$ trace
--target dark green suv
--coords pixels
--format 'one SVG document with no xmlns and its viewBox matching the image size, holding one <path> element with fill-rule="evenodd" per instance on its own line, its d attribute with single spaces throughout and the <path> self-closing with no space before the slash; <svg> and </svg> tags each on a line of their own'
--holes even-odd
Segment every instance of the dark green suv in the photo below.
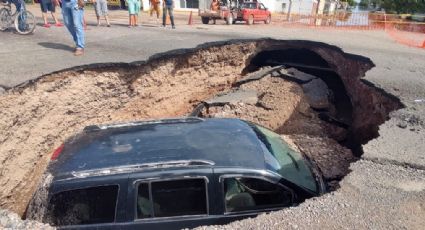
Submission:
<svg viewBox="0 0 425 230">
<path fill-rule="evenodd" d="M 110 228 L 129 229 L 143 227 L 149 228 L 170 229 L 188 228 L 204 225 L 221 224 L 266 212 L 296 205 L 306 199 L 324 193 L 322 177 L 307 159 L 293 150 L 274 132 L 251 123 L 237 119 L 215 119 L 183 118 L 86 127 L 84 131 L 67 140 L 53 155 L 43 180 L 28 209 L 28 216 L 53 225 L 68 228 Z"/>
</svg>

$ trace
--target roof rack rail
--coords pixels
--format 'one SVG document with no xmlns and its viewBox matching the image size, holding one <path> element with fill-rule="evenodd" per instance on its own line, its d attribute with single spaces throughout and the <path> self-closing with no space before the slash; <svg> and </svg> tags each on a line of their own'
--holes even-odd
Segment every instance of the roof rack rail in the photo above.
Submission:
<svg viewBox="0 0 425 230">
<path fill-rule="evenodd" d="M 119 123 L 100 125 L 91 125 L 87 126 L 82 130 L 89 132 L 103 130 L 117 128 L 129 127 L 133 127 L 152 124 L 165 124 L 186 123 L 200 122 L 204 121 L 204 119 L 197 117 L 186 117 L 182 118 L 173 118 L 156 120 L 152 120 L 138 121 Z"/>
<path fill-rule="evenodd" d="M 167 168 L 176 167 L 199 166 L 211 166 L 215 165 L 215 162 L 207 160 L 193 159 L 195 160 L 185 160 L 169 161 L 153 163 L 148 163 L 132 165 L 123 166 L 121 167 L 103 168 L 91 170 L 73 171 L 69 173 L 75 178 L 81 178 L 97 176 L 118 174 L 135 172 L 153 168 Z M 69 179 L 71 178 L 66 178 Z"/>
</svg>

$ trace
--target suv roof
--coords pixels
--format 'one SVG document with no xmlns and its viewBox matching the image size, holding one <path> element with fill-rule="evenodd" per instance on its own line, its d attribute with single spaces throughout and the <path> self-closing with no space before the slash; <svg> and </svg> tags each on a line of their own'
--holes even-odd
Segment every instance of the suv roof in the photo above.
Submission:
<svg viewBox="0 0 425 230">
<path fill-rule="evenodd" d="M 217 167 L 239 167 L 257 169 L 265 169 L 265 157 L 259 140 L 252 128 L 245 122 L 238 119 L 214 119 L 187 118 L 183 119 L 172 119 L 100 126 L 88 126 L 80 133 L 65 142 L 62 152 L 50 165 L 48 171 L 54 176 L 56 180 L 91 176 L 115 173 L 124 173 L 148 168 L 152 169 L 177 166 L 182 167 L 198 166 Z"/>
</svg>

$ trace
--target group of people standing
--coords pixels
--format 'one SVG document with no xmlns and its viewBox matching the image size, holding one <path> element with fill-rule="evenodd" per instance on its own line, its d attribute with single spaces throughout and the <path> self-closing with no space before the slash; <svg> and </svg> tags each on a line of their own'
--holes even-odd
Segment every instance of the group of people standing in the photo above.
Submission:
<svg viewBox="0 0 425 230">
<path fill-rule="evenodd" d="M 141 3 L 140 0 L 126 0 L 127 2 L 129 14 L 129 27 L 137 26 L 138 24 L 138 16 L 140 12 L 141 7 Z M 174 0 L 162 0 L 163 17 L 162 24 L 164 28 L 166 25 L 166 17 L 168 12 L 168 16 L 169 15 L 171 23 L 173 29 L 175 29 L 174 16 L 173 12 L 174 6 Z M 154 11 L 155 12 L 158 19 L 159 19 L 161 12 L 160 8 L 161 2 L 161 0 L 150 0 L 150 16 L 153 16 Z"/>
<path fill-rule="evenodd" d="M 174 8 L 174 0 L 163 0 L 162 3 L 163 14 L 162 23 L 163 27 L 167 26 L 166 25 L 166 18 L 168 12 L 168 16 L 169 15 L 171 23 L 173 29 L 175 29 L 174 18 L 173 10 Z M 161 0 L 150 0 L 150 8 L 149 13 L 150 11 L 150 16 L 152 17 L 154 12 L 155 12 L 158 19 L 159 19 L 161 12 L 160 8 Z M 137 23 L 137 18 L 140 11 L 141 6 L 140 4 L 140 0 L 126 0 L 129 1 L 134 1 L 138 10 L 135 14 L 135 19 Z M 130 9 L 130 5 L 129 3 L 130 25 L 128 26 L 131 26 L 132 19 L 131 18 L 132 12 Z"/>
<path fill-rule="evenodd" d="M 84 24 L 84 7 L 85 3 L 84 0 L 40 0 L 40 5 L 43 17 L 44 23 L 43 27 L 48 28 L 52 26 L 48 23 L 47 16 L 47 12 L 50 11 L 53 18 L 55 22 L 54 26 L 60 27 L 64 25 L 58 21 L 56 14 L 56 6 L 62 7 L 62 13 L 63 21 L 66 27 L 70 33 L 74 41 L 75 45 L 74 55 L 79 56 L 84 54 L 85 43 Z"/>
<path fill-rule="evenodd" d="M 43 27 L 50 28 L 51 26 L 48 22 L 47 17 L 47 13 L 50 12 L 55 22 L 55 26 L 60 27 L 64 25 L 58 21 L 56 14 L 56 6 L 60 6 L 62 9 L 63 22 L 70 33 L 75 43 L 74 55 L 79 56 L 84 54 L 85 42 L 85 38 L 84 27 L 85 23 L 84 16 L 84 10 L 85 0 L 40 0 L 40 4 L 44 22 Z M 97 19 L 97 25 L 100 26 L 102 16 L 104 17 L 107 25 L 109 28 L 111 25 L 108 16 L 107 0 L 91 0 L 94 6 Z M 141 4 L 140 0 L 126 0 L 129 14 L 129 27 L 138 26 L 138 17 L 141 8 Z M 172 28 L 175 29 L 173 10 L 174 8 L 174 0 L 162 0 L 163 15 L 162 26 L 166 27 L 166 20 L 167 12 L 170 17 Z M 161 0 L 150 0 L 151 7 L 150 12 L 151 17 L 155 11 L 158 19 L 160 14 L 160 8 Z"/>
</svg>

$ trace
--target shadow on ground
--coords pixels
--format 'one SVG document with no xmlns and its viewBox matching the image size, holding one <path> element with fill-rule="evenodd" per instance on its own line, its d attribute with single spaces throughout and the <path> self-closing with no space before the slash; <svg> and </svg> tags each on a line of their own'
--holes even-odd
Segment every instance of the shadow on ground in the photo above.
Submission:
<svg viewBox="0 0 425 230">
<path fill-rule="evenodd" d="M 51 49 L 55 49 L 69 51 L 74 51 L 74 48 L 70 46 L 63 44 L 59 43 L 45 42 L 41 42 L 37 44 L 43 47 Z"/>
</svg>

